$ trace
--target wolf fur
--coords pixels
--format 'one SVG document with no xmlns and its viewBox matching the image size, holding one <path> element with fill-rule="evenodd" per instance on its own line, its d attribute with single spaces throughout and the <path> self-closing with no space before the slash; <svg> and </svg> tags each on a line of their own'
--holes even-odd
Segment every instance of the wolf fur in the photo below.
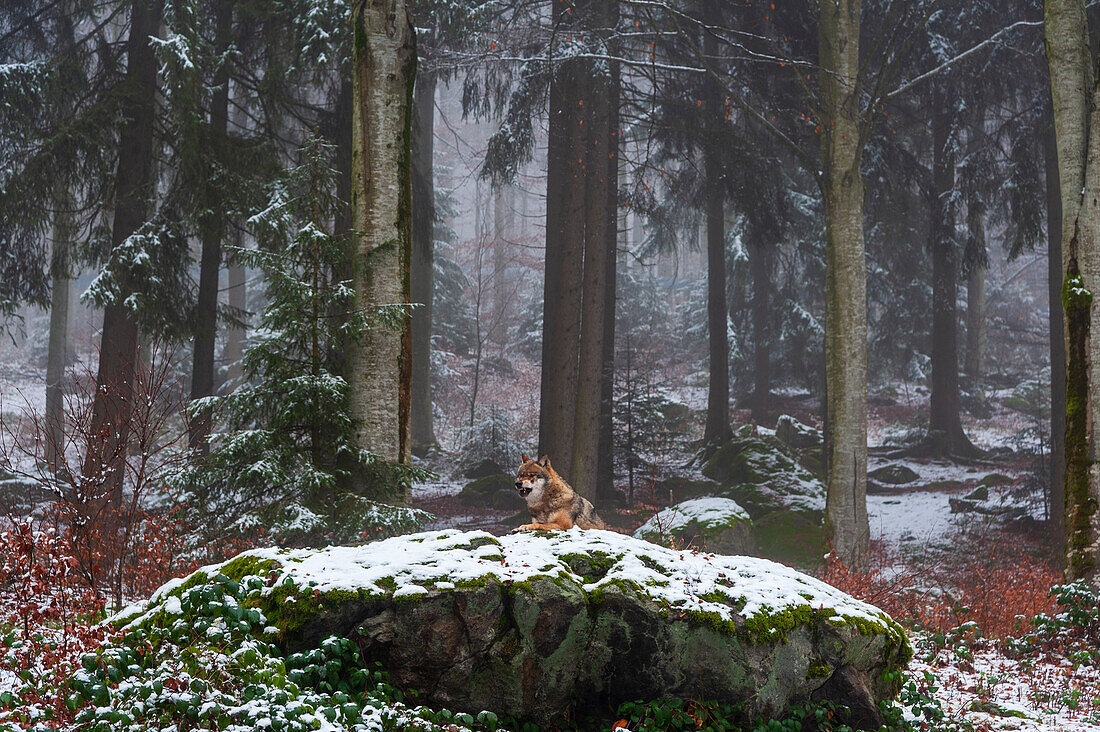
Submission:
<svg viewBox="0 0 1100 732">
<path fill-rule="evenodd" d="M 607 529 L 606 524 L 596 513 L 591 502 L 575 492 L 553 468 L 547 454 L 535 461 L 524 454 L 521 458 L 522 462 L 517 474 L 515 485 L 519 494 L 525 498 L 533 521 L 519 527 L 514 531 L 566 529 L 576 526 L 582 529 Z"/>
</svg>

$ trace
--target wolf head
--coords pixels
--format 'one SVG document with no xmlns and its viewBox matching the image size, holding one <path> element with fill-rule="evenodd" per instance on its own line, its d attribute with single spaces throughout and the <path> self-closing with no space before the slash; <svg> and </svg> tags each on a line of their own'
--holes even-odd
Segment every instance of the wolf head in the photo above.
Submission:
<svg viewBox="0 0 1100 732">
<path fill-rule="evenodd" d="M 548 456 L 544 455 L 537 460 L 533 460 L 524 454 L 521 454 L 521 465 L 518 471 L 515 486 L 521 496 L 527 497 L 533 494 L 540 494 L 543 488 L 550 482 L 552 470 Z"/>
</svg>

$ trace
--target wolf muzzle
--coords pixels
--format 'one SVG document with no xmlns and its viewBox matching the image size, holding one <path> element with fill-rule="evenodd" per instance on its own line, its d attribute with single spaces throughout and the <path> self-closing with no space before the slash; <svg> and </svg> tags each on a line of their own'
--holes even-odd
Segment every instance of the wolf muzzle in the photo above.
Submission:
<svg viewBox="0 0 1100 732">
<path fill-rule="evenodd" d="M 517 491 L 520 495 L 525 497 L 531 493 L 531 488 L 525 488 L 522 482 L 518 481 L 515 484 Z"/>
</svg>

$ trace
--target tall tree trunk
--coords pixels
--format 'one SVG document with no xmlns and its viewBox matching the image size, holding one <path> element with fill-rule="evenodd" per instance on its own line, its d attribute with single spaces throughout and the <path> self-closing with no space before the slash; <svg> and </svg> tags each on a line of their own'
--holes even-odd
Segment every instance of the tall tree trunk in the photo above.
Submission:
<svg viewBox="0 0 1100 732">
<path fill-rule="evenodd" d="M 126 93 L 120 96 L 120 116 L 123 120 L 120 129 L 112 239 L 112 247 L 119 247 L 146 221 L 154 192 L 153 173 L 154 116 L 157 85 L 157 64 L 150 39 L 158 32 L 162 7 L 159 0 L 133 0 L 127 50 L 127 71 L 123 83 Z M 121 504 L 135 370 L 138 358 L 138 337 L 136 320 L 120 299 L 105 307 L 89 444 L 82 471 L 86 479 L 103 487 L 115 505 Z M 120 283 L 124 292 L 131 288 L 131 283 Z"/>
<path fill-rule="evenodd" d="M 243 376 L 243 365 L 244 345 L 247 333 L 245 324 L 230 323 L 226 329 L 226 341 L 223 353 L 223 359 L 227 366 L 227 381 L 236 384 Z M 228 302 L 230 309 L 243 318 L 247 308 L 247 279 L 244 265 L 236 261 L 231 261 L 227 267 Z M 240 246 L 239 236 L 237 245 Z"/>
<path fill-rule="evenodd" d="M 769 298 L 771 284 L 772 252 L 766 244 L 754 240 L 747 246 L 752 280 L 752 299 L 751 303 L 754 356 L 754 384 L 750 407 L 753 421 L 759 425 L 766 425 L 768 417 L 767 406 L 770 390 L 770 365 L 771 345 L 768 330 L 768 318 L 770 313 Z"/>
<path fill-rule="evenodd" d="M 1065 537 L 1064 509 L 1066 389 L 1066 349 L 1061 291 L 1063 278 L 1061 201 L 1058 180 L 1058 164 L 1055 137 L 1053 127 L 1045 137 L 1048 262 L 1049 325 L 1051 377 L 1051 408 L 1050 501 L 1051 536 L 1060 546 Z"/>
<path fill-rule="evenodd" d="M 69 353 L 69 327 L 71 294 L 72 290 L 71 251 L 75 235 L 72 212 L 73 201 L 68 189 L 62 189 L 56 199 L 56 210 L 53 223 L 51 268 L 52 274 L 48 353 L 47 358 L 45 406 L 46 439 L 45 450 L 47 463 L 54 474 L 65 468 L 63 435 L 65 424 L 63 393 L 64 375 Z"/>
<path fill-rule="evenodd" d="M 825 122 L 822 126 L 823 190 L 826 230 L 826 455 L 827 493 L 824 539 L 842 562 L 858 566 L 865 563 L 869 540 L 866 500 L 867 436 L 867 336 L 866 271 L 863 225 L 864 188 L 860 167 L 862 149 L 860 140 L 859 67 L 860 0 L 839 0 L 819 5 L 819 54 L 822 70 L 820 80 L 825 99 Z"/>
<path fill-rule="evenodd" d="M 971 240 L 969 244 L 974 250 L 969 258 L 967 290 L 966 358 L 965 371 L 976 384 L 981 380 L 984 366 L 985 334 L 985 286 L 986 264 L 986 239 L 982 208 L 976 204 L 969 207 L 968 214 L 968 224 Z"/>
<path fill-rule="evenodd" d="M 502 357 L 506 339 L 506 315 L 509 299 L 507 276 L 507 257 L 510 238 L 513 234 L 514 221 L 515 187 L 506 183 L 496 187 L 493 191 L 492 274 L 491 338 Z"/>
<path fill-rule="evenodd" d="M 724 207 L 725 195 L 720 164 L 716 155 L 708 154 L 704 163 L 706 195 L 707 271 L 707 291 L 709 366 L 708 404 L 704 440 L 707 445 L 717 445 L 728 441 L 731 435 L 729 397 L 729 351 L 727 325 L 725 234 Z"/>
<path fill-rule="evenodd" d="M 1098 93 L 1092 86 L 1092 62 L 1084 3 L 1080 0 L 1046 0 L 1044 5 L 1046 46 L 1050 76 L 1058 160 L 1062 231 L 1062 258 L 1065 277 L 1061 294 L 1065 315 L 1066 363 L 1065 489 L 1064 494 L 1066 580 L 1085 579 L 1096 584 L 1100 549 L 1100 467 L 1094 430 L 1100 411 L 1100 396 L 1094 392 L 1099 387 L 1100 341 L 1091 337 L 1091 324 L 1096 318 L 1097 301 L 1091 294 L 1097 290 L 1100 269 L 1097 228 L 1100 221 L 1100 126 L 1094 123 Z"/>
<path fill-rule="evenodd" d="M 200 223 L 202 247 L 195 325 L 191 391 L 191 400 L 213 396 L 215 383 L 215 347 L 217 324 L 217 311 L 225 218 L 218 200 L 220 195 L 211 182 L 206 193 L 206 201 L 209 212 Z M 213 78 L 215 90 L 211 103 L 208 151 L 217 160 L 225 154 L 228 128 L 229 74 L 228 62 L 224 62 Z M 231 41 L 232 27 L 233 0 L 218 0 L 215 4 L 215 45 L 219 56 L 225 55 Z M 205 449 L 205 440 L 210 428 L 211 410 L 205 409 L 191 415 L 188 439 L 190 449 Z"/>
<path fill-rule="evenodd" d="M 416 66 L 415 37 L 404 0 L 355 1 L 351 13 L 354 36 L 353 64 L 352 215 L 356 238 L 353 257 L 356 310 L 371 317 L 375 307 L 410 302 L 412 93 Z M 403 325 L 392 328 L 375 326 L 350 347 L 347 365 L 351 412 L 357 423 L 358 446 L 392 463 L 408 464 L 410 457 L 411 330 L 407 318 Z"/>
<path fill-rule="evenodd" d="M 422 456 L 437 445 L 433 423 L 431 383 L 431 338 L 434 292 L 434 174 L 433 170 L 435 93 L 437 80 L 436 73 L 420 73 L 414 88 L 413 149 L 413 168 L 412 189 L 414 212 L 412 228 L 411 295 L 413 302 L 422 304 L 412 313 L 412 452 Z"/>
<path fill-rule="evenodd" d="M 959 254 L 954 232 L 956 207 L 952 204 L 955 181 L 955 159 L 950 149 L 953 126 L 950 111 L 941 86 L 937 82 L 933 99 L 932 137 L 933 151 L 933 199 L 929 202 L 931 207 L 930 243 L 932 266 L 932 299 L 930 420 L 927 447 L 932 453 L 940 456 L 953 455 L 971 457 L 979 453 L 966 436 L 961 424 L 960 407 L 957 311 Z"/>
<path fill-rule="evenodd" d="M 617 282 L 617 261 L 620 223 L 625 234 L 625 218 L 619 215 L 618 201 L 620 168 L 619 163 L 619 110 L 621 82 L 621 70 L 618 62 L 612 61 L 610 71 L 610 87 L 608 91 L 609 165 L 606 190 L 608 199 L 607 208 L 608 221 L 606 253 L 606 286 L 604 292 L 604 323 L 596 497 L 602 506 L 619 497 L 614 484 L 614 448 L 613 415 L 615 364 L 615 333 Z M 618 0 L 606 0 L 607 28 L 616 28 L 619 17 Z"/>
<path fill-rule="evenodd" d="M 708 405 L 703 441 L 710 447 L 728 441 L 731 435 L 729 395 L 729 350 L 727 326 L 726 255 L 724 204 L 726 196 L 726 190 L 720 155 L 708 145 L 704 150 L 705 217 L 707 261 L 707 291 L 709 370 Z M 715 82 L 708 75 L 704 90 L 709 124 L 714 125 L 725 116 L 719 106 L 719 91 Z M 703 39 L 703 52 L 711 59 L 717 54 L 717 42 L 712 33 L 706 33 Z M 715 140 L 718 134 L 712 130 L 711 139 Z"/>
<path fill-rule="evenodd" d="M 572 467 L 573 423 L 575 414 L 584 240 L 584 172 L 580 160 L 584 155 L 585 139 L 583 96 L 581 92 L 584 76 L 581 61 L 569 60 L 557 66 L 550 83 L 547 166 L 546 239 L 540 414 L 539 453 L 550 455 L 555 464 L 567 470 Z M 566 26 L 571 23 L 572 6 L 565 0 L 553 0 L 554 21 Z"/>
<path fill-rule="evenodd" d="M 585 235 L 582 298 L 582 311 L 572 457 L 571 484 L 581 495 L 592 500 L 596 497 L 599 450 L 599 431 L 602 406 L 605 351 L 604 344 L 605 336 L 609 259 L 614 259 L 607 249 L 615 246 L 613 235 L 615 220 L 609 208 L 611 202 L 607 189 L 612 185 L 610 109 L 609 100 L 609 80 L 590 69 L 586 107 L 590 108 L 587 130 L 586 166 L 584 180 L 586 188 Z"/>
</svg>

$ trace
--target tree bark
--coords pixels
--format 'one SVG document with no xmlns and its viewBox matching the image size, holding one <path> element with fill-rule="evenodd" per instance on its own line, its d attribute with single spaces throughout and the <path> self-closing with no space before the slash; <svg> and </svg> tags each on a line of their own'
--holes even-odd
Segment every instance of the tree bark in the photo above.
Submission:
<svg viewBox="0 0 1100 732">
<path fill-rule="evenodd" d="M 841 561 L 852 567 L 865 564 L 870 537 L 866 508 L 867 429 L 867 344 L 866 271 L 863 224 L 864 187 L 860 167 L 862 150 L 860 130 L 859 65 L 860 0 L 840 0 L 819 5 L 819 53 L 826 114 L 822 128 L 823 192 L 826 228 L 826 457 L 827 493 L 824 540 Z"/>
<path fill-rule="evenodd" d="M 64 374 L 68 359 L 70 306 L 72 289 L 71 256 L 72 246 L 75 236 L 72 214 L 73 200 L 66 188 L 57 197 L 53 224 L 51 268 L 52 274 L 50 319 L 46 377 L 45 410 L 46 436 L 45 452 L 47 464 L 55 475 L 65 468 L 63 439 L 65 422 L 63 391 Z"/>
<path fill-rule="evenodd" d="M 720 445 L 731 438 L 729 395 L 729 350 L 727 326 L 726 267 L 726 256 L 724 204 L 726 195 L 720 152 L 712 147 L 718 133 L 712 130 L 709 144 L 704 148 L 705 222 L 706 227 L 709 378 L 707 414 L 703 442 L 709 446 Z M 719 90 L 709 75 L 705 83 L 704 96 L 706 100 L 709 124 L 714 125 L 725 116 L 719 108 Z M 708 32 L 703 39 L 703 53 L 712 59 L 717 53 L 716 38 Z"/>
<path fill-rule="evenodd" d="M 612 61 L 610 71 L 610 87 L 608 91 L 609 167 L 606 190 L 608 199 L 607 208 L 608 223 L 606 252 L 606 286 L 604 290 L 604 329 L 596 496 L 601 505 L 619 498 L 614 483 L 614 448 L 613 415 L 615 364 L 615 330 L 617 287 L 617 264 L 620 216 L 618 207 L 619 159 L 619 106 L 621 95 L 621 70 L 618 62 Z M 618 0 L 606 0 L 607 28 L 617 28 L 619 16 Z"/>
<path fill-rule="evenodd" d="M 1051 378 L 1051 408 L 1050 501 L 1051 536 L 1060 546 L 1065 538 L 1064 512 L 1066 385 L 1066 349 L 1061 290 L 1063 280 L 1061 203 L 1058 179 L 1058 164 L 1054 130 L 1045 135 L 1048 261 L 1049 321 Z"/>
<path fill-rule="evenodd" d="M 199 287 L 196 306 L 191 392 L 191 400 L 213 396 L 215 384 L 215 347 L 217 324 L 217 311 L 225 218 L 218 200 L 219 194 L 211 184 L 206 193 L 206 204 L 209 210 L 200 223 L 202 246 Z M 225 151 L 228 126 L 229 70 L 227 61 L 221 65 L 214 78 L 215 91 L 212 98 L 207 154 L 217 160 Z M 225 55 L 231 41 L 232 29 L 233 0 L 218 0 L 215 4 L 215 45 L 219 56 Z M 189 448 L 205 450 L 205 439 L 210 429 L 211 411 L 206 409 L 191 415 L 188 438 Z"/>
<path fill-rule="evenodd" d="M 127 50 L 127 70 L 123 84 L 126 91 L 121 97 L 119 147 L 111 244 L 118 248 L 145 222 L 154 192 L 153 171 L 154 118 L 157 86 L 157 63 L 150 39 L 158 32 L 162 7 L 159 1 L 133 0 Z M 87 480 L 100 486 L 116 506 L 122 502 L 126 447 L 132 408 L 133 386 L 138 357 L 138 334 L 135 318 L 120 299 L 105 307 L 89 444 L 82 471 Z M 124 292 L 130 289 L 130 283 L 120 283 Z"/>
<path fill-rule="evenodd" d="M 1100 553 L 1100 471 L 1094 427 L 1097 422 L 1100 399 L 1095 391 L 1100 385 L 1098 342 L 1091 337 L 1091 324 L 1096 318 L 1097 300 L 1093 297 L 1100 275 L 1100 244 L 1097 240 L 1100 223 L 1100 126 L 1094 123 L 1098 93 L 1092 86 L 1092 59 L 1088 41 L 1088 25 L 1082 0 L 1046 0 L 1044 6 L 1046 47 L 1050 76 L 1058 159 L 1062 231 L 1062 258 L 1065 277 L 1061 295 L 1065 315 L 1066 363 L 1066 410 L 1064 511 L 1065 533 L 1065 576 L 1068 581 L 1083 579 L 1095 584 Z"/>
<path fill-rule="evenodd" d="M 961 424 L 960 407 L 957 311 L 959 256 L 955 235 L 955 206 L 951 203 L 955 184 L 955 159 L 950 149 L 953 124 L 942 87 L 937 82 L 933 97 L 932 142 L 933 148 L 933 183 L 929 234 L 932 264 L 932 303 L 930 420 L 926 446 L 931 453 L 939 456 L 954 455 L 973 458 L 978 452 L 966 436 Z"/>
<path fill-rule="evenodd" d="M 581 162 L 585 145 L 584 110 L 581 89 L 584 76 L 580 60 L 567 60 L 556 68 L 549 88 L 549 127 L 547 161 L 547 210 L 540 416 L 539 453 L 550 455 L 555 465 L 571 470 L 576 395 L 584 240 L 584 171 Z M 571 24 L 571 5 L 564 0 L 553 0 L 554 20 L 564 26 Z"/>
<path fill-rule="evenodd" d="M 986 269 L 984 257 L 986 246 L 985 228 L 982 209 L 975 205 L 968 212 L 968 225 L 975 249 L 981 255 L 971 261 L 968 273 L 967 294 L 966 354 L 965 371 L 976 384 L 980 382 L 983 373 L 985 342 L 985 281 Z"/>
<path fill-rule="evenodd" d="M 754 354 L 754 384 L 750 403 L 752 420 L 759 425 L 766 426 L 768 419 L 767 406 L 770 393 L 770 363 L 771 345 L 768 330 L 768 318 L 770 313 L 769 300 L 771 283 L 772 253 L 766 244 L 754 240 L 747 246 L 753 287 L 751 305 Z"/>
<path fill-rule="evenodd" d="M 435 93 L 437 76 L 433 73 L 423 73 L 418 76 L 414 89 L 413 145 L 413 168 L 412 189 L 414 213 L 412 224 L 411 295 L 413 302 L 422 304 L 412 313 L 412 426 L 412 453 L 422 456 L 437 445 L 433 423 L 431 384 L 431 337 L 434 291 L 434 177 L 433 170 Z"/>
<path fill-rule="evenodd" d="M 416 66 L 415 37 L 404 0 L 357 1 L 352 5 L 353 55 L 352 217 L 356 240 L 353 249 L 353 276 L 355 287 L 355 309 L 372 319 L 376 307 L 410 302 L 412 93 Z M 411 329 L 407 318 L 402 326 L 392 328 L 376 325 L 350 346 L 347 364 L 351 413 L 357 424 L 358 445 L 391 463 L 408 464 L 410 457 Z"/>
<path fill-rule="evenodd" d="M 587 105 L 590 109 L 587 127 L 587 143 L 584 181 L 586 189 L 585 232 L 582 295 L 582 312 L 572 455 L 571 486 L 590 501 L 596 497 L 599 450 L 599 432 L 602 404 L 605 350 L 604 345 L 605 336 L 609 259 L 608 247 L 614 247 L 613 233 L 615 220 L 609 207 L 611 203 L 608 188 L 613 185 L 610 153 L 609 80 L 589 71 Z"/>
</svg>

